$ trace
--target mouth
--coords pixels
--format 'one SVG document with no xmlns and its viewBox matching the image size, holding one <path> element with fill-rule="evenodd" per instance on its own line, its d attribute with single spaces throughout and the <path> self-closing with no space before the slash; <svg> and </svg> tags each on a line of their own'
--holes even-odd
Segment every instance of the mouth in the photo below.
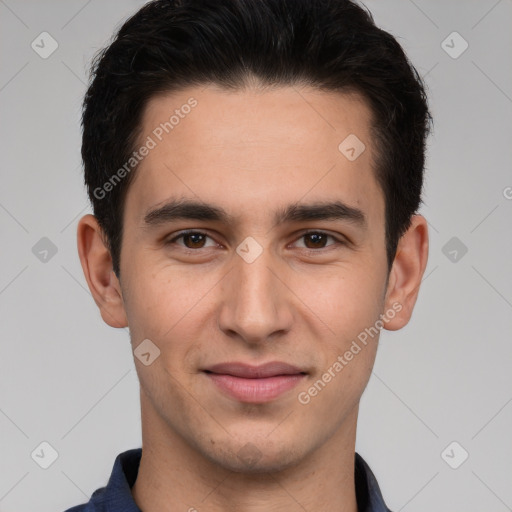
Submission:
<svg viewBox="0 0 512 512">
<path fill-rule="evenodd" d="M 275 399 L 289 391 L 299 384 L 308 373 L 296 367 L 284 362 L 275 361 L 258 366 L 254 366 L 238 362 L 217 364 L 202 371 L 221 392 L 238 401 L 248 403 L 264 403 Z"/>
</svg>

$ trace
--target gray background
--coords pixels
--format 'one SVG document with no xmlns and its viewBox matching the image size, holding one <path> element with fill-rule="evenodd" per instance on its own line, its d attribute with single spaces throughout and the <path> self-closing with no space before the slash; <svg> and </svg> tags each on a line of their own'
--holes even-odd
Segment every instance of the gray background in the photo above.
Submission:
<svg viewBox="0 0 512 512">
<path fill-rule="evenodd" d="M 356 448 L 374 470 L 389 507 L 396 511 L 500 512 L 512 509 L 512 229 L 512 1 L 366 0 L 378 24 L 396 36 L 427 83 L 436 128 L 429 144 L 425 204 L 422 211 L 430 222 L 431 251 L 425 278 L 411 323 L 401 331 L 382 334 L 374 373 L 362 398 Z M 75 247 L 77 218 L 90 211 L 81 177 L 79 115 L 90 59 L 109 39 L 115 27 L 142 4 L 136 0 L 42 1 L 0 0 L 1 68 L 0 72 L 1 146 L 0 230 L 0 323 L 2 329 L 0 367 L 0 512 L 55 512 L 88 500 L 95 488 L 105 485 L 117 453 L 141 445 L 138 385 L 127 330 L 105 326 L 86 286 Z M 42 469 L 30 455 L 46 440 L 59 454 L 49 469 Z M 46 30 L 60 46 L 45 60 L 30 46 Z M 469 45 L 465 52 L 453 59 L 464 45 L 456 30 Z M 455 470 L 462 460 L 463 449 L 470 457 Z"/>
</svg>

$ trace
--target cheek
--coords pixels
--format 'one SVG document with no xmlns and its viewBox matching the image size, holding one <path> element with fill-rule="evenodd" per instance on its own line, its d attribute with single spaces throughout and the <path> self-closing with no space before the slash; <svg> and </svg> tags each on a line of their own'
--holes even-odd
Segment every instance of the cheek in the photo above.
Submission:
<svg viewBox="0 0 512 512">
<path fill-rule="evenodd" d="M 316 411 L 320 417 L 338 410 L 340 422 L 348 410 L 355 406 L 368 382 L 375 359 L 380 331 L 376 326 L 383 308 L 383 293 L 385 277 L 369 271 L 368 267 L 361 265 L 360 270 L 351 265 L 350 272 L 341 270 L 330 275 L 319 276 L 315 279 L 303 281 L 303 288 L 297 295 L 311 298 L 304 302 L 314 311 L 315 315 L 312 321 L 322 329 L 317 342 L 317 349 L 320 354 L 318 370 L 300 390 L 307 393 L 303 400 L 311 402 L 304 412 L 310 414 Z"/>
<path fill-rule="evenodd" d="M 168 339 L 174 337 L 174 333 L 180 330 L 182 324 L 187 322 L 190 316 L 197 314 L 197 310 L 201 308 L 201 302 L 215 282 L 213 276 L 206 273 L 200 275 L 196 274 L 191 277 L 187 272 L 167 264 L 160 266 L 153 264 L 149 260 L 140 265 L 134 265 L 130 275 L 128 289 L 124 301 L 133 341 L 146 338 L 154 340 L 156 344 L 163 343 Z"/>
<path fill-rule="evenodd" d="M 198 422 L 205 421 L 204 412 L 196 400 L 191 400 L 191 393 L 188 389 L 190 387 L 185 373 L 176 371 L 170 367 L 163 352 L 161 356 L 150 366 L 137 365 L 137 372 L 144 400 L 141 402 L 148 407 L 146 413 L 150 419 L 154 413 L 162 418 L 169 428 L 179 431 L 185 438 L 189 429 L 198 430 Z"/>
<path fill-rule="evenodd" d="M 193 423 L 194 417 L 199 414 L 187 391 L 193 368 L 188 362 L 196 357 L 200 347 L 196 342 L 199 338 L 198 334 L 203 327 L 199 319 L 204 313 L 204 303 L 201 299 L 213 285 L 208 282 L 196 278 L 194 287 L 190 287 L 190 279 L 169 266 L 163 267 L 159 270 L 145 271 L 134 266 L 125 303 L 130 329 L 131 340 L 133 350 L 145 339 L 151 340 L 160 350 L 159 355 L 148 367 L 136 360 L 136 369 L 142 390 L 154 409 L 160 411 L 169 423 L 178 421 L 182 426 Z M 178 420 L 170 412 L 180 410 Z"/>
<path fill-rule="evenodd" d="M 320 319 L 315 322 L 326 326 L 324 336 L 317 340 L 317 350 L 321 353 L 320 364 L 315 374 L 311 376 L 299 391 L 303 393 L 299 401 L 304 407 L 303 414 L 309 418 L 320 418 L 331 417 L 333 421 L 332 428 L 338 426 L 358 402 L 369 380 L 375 359 L 380 331 L 376 325 L 382 310 L 384 282 L 381 275 L 377 282 L 377 276 L 362 272 L 340 273 L 329 278 L 313 280 L 309 288 L 309 297 L 314 297 L 314 302 L 310 300 L 311 306 Z"/>
<path fill-rule="evenodd" d="M 375 324 L 383 306 L 385 277 L 364 264 L 360 263 L 328 269 L 323 271 L 309 274 L 297 274 L 290 282 L 290 287 L 304 303 L 300 307 L 309 318 L 318 325 L 323 325 L 322 333 L 325 333 L 323 342 L 335 349 L 341 349 L 347 341 L 357 336 L 362 330 Z"/>
<path fill-rule="evenodd" d="M 207 353 L 209 362 L 218 360 L 217 353 L 218 347 L 211 343 L 214 336 L 204 334 L 209 332 L 213 334 L 216 327 L 215 319 L 212 315 L 212 297 L 215 293 L 218 276 L 211 272 L 204 272 L 199 275 L 198 271 L 193 275 L 166 264 L 158 270 L 134 272 L 135 280 L 130 288 L 134 292 L 129 295 L 126 305 L 132 343 L 134 349 L 143 339 L 149 339 L 156 344 L 160 351 L 158 358 L 152 366 L 144 367 L 137 362 L 137 369 L 141 383 L 152 396 L 154 400 L 163 403 L 171 401 L 181 408 L 186 408 L 188 402 L 182 397 L 183 387 L 188 388 L 196 373 L 199 362 L 204 361 Z"/>
</svg>

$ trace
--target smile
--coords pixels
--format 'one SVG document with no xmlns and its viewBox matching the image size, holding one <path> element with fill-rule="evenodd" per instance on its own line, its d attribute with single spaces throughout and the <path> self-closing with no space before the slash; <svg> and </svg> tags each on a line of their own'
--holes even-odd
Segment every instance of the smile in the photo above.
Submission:
<svg viewBox="0 0 512 512">
<path fill-rule="evenodd" d="M 298 368 L 282 362 L 272 362 L 259 366 L 253 366 L 242 363 L 225 363 L 213 366 L 203 372 L 220 391 L 236 400 L 247 403 L 264 403 L 275 399 L 294 388 L 307 374 Z"/>
</svg>

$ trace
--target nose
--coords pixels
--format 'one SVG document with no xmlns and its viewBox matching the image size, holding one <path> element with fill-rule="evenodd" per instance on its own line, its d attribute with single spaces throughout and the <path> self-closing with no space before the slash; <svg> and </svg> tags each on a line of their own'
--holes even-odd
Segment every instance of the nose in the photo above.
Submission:
<svg viewBox="0 0 512 512">
<path fill-rule="evenodd" d="M 293 318 L 291 294 L 282 275 L 284 267 L 271 252 L 267 247 L 254 261 L 250 262 L 237 254 L 233 255 L 233 267 L 223 281 L 221 304 L 219 311 L 218 325 L 227 336 L 235 337 L 247 344 L 255 346 L 271 341 L 275 341 L 277 337 L 282 336 L 291 329 Z"/>
</svg>

